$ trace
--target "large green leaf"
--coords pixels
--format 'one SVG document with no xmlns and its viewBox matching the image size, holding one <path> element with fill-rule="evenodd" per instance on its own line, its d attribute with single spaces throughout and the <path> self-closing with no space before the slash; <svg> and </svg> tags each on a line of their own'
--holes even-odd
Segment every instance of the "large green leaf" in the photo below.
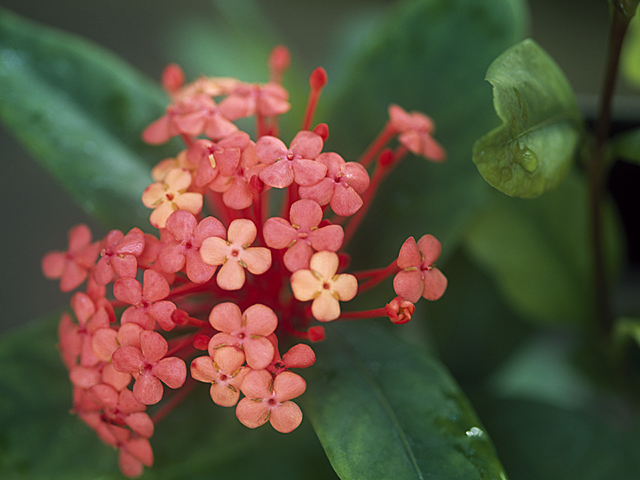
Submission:
<svg viewBox="0 0 640 480">
<path fill-rule="evenodd" d="M 116 452 L 99 441 L 96 435 L 76 417 L 70 414 L 72 386 L 56 349 L 56 318 L 50 318 L 5 335 L 0 341 L 0 475 L 2 479 L 59 480 L 96 478 L 109 479 L 123 478 L 118 473 Z M 209 396 L 207 384 L 192 391 L 190 397 L 157 426 L 151 441 L 155 456 L 155 465 L 144 472 L 143 479 L 217 479 L 232 480 L 240 478 L 323 479 L 336 478 L 308 422 L 304 422 L 295 432 L 285 435 L 277 433 L 268 425 L 250 431 L 235 419 L 234 409 L 224 409 L 213 404 Z"/>
<path fill-rule="evenodd" d="M 487 86 L 482 80 L 489 64 L 503 50 L 522 38 L 524 27 L 524 7 L 520 0 L 416 0 L 401 2 L 363 44 L 362 52 L 351 61 L 348 70 L 338 76 L 348 81 L 342 88 L 331 83 L 332 71 L 328 72 L 330 80 L 323 95 L 317 120 L 327 122 L 331 130 L 326 149 L 337 151 L 347 160 L 355 160 L 385 124 L 388 104 L 395 103 L 408 110 L 420 110 L 432 117 L 437 125 L 435 137 L 447 149 L 448 159 L 445 164 L 436 164 L 414 157 L 407 158 L 384 184 L 350 251 L 356 263 L 388 262 L 408 236 L 432 233 L 442 241 L 446 253 L 452 252 L 470 218 L 480 209 L 488 191 L 469 158 L 473 143 L 495 119 Z M 371 237 L 376 239 L 375 248 L 371 243 Z M 381 261 L 380 251 L 387 255 Z"/>
<path fill-rule="evenodd" d="M 587 189 L 583 178 L 576 174 L 568 177 L 561 187 L 534 201 L 506 197 L 496 192 L 493 196 L 493 204 L 477 217 L 465 238 L 465 246 L 479 265 L 495 278 L 506 299 L 523 317 L 542 323 L 571 323 L 586 322 L 592 314 L 591 301 L 591 252 L 589 244 L 589 225 L 587 215 Z M 604 228 L 609 262 L 613 270 L 620 257 L 621 247 L 619 229 L 614 220 L 611 205 L 606 203 L 606 224 Z"/>
<path fill-rule="evenodd" d="M 302 398 L 305 413 L 309 417 L 332 464 L 341 479 L 444 479 L 448 480 L 501 479 L 505 477 L 487 434 L 459 389 L 441 364 L 374 324 L 366 324 L 328 325 L 326 341 L 315 346 L 319 361 L 305 373 L 309 388 Z"/>
<path fill-rule="evenodd" d="M 552 59 L 533 40 L 527 39 L 509 49 L 498 57 L 488 69 L 486 78 L 493 86 L 494 103 L 495 109 L 503 124 L 478 140 L 473 149 L 473 159 L 483 177 L 493 186 L 507 195 L 528 198 L 536 197 L 558 185 L 567 175 L 582 135 L 582 120 L 570 85 L 562 72 Z"/>
<path fill-rule="evenodd" d="M 0 117 L 32 154 L 68 189 L 85 210 L 113 226 L 124 228 L 148 225 L 149 211 L 140 203 L 141 192 L 150 182 L 150 166 L 169 155 L 169 150 L 145 146 L 139 137 L 145 126 L 163 114 L 167 99 L 158 86 L 143 78 L 130 67 L 106 51 L 79 38 L 23 20 L 7 11 L 0 9 Z"/>
</svg>

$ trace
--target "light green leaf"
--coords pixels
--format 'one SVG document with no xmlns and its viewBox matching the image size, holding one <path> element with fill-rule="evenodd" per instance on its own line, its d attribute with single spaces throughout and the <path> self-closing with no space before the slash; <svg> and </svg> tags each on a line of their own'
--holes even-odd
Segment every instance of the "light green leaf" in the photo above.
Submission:
<svg viewBox="0 0 640 480">
<path fill-rule="evenodd" d="M 493 85 L 494 107 L 503 124 L 478 140 L 473 148 L 473 161 L 487 182 L 507 195 L 533 199 L 548 190 L 557 187 L 568 173 L 582 136 L 582 121 L 572 89 L 564 75 L 556 64 L 533 40 L 527 39 L 509 49 L 497 58 L 488 69 L 486 79 Z"/>
<path fill-rule="evenodd" d="M 140 198 L 143 190 L 151 182 L 150 167 L 176 149 L 149 147 L 139 138 L 144 127 L 163 114 L 167 100 L 160 88 L 142 77 L 130 67 L 106 51 L 79 38 L 24 20 L 0 8 L 0 117 L 38 161 L 50 171 L 72 194 L 85 210 L 112 226 L 127 228 L 137 225 L 148 225 L 149 210 L 143 206 Z"/>
<path fill-rule="evenodd" d="M 56 349 L 56 332 L 57 318 L 42 320 L 0 337 L 0 477 L 4 480 L 124 479 L 118 472 L 116 451 L 100 442 L 97 435 L 72 414 L 72 386 Z M 206 384 L 196 386 L 188 398 L 157 425 L 151 443 L 155 458 L 154 466 L 146 469 L 141 479 L 173 480 L 178 478 L 188 480 L 210 479 L 223 480 L 274 478 L 293 480 L 303 479 L 322 480 L 336 478 L 307 420 L 292 434 L 281 435 L 267 425 L 253 431 L 241 425 L 235 416 L 234 409 L 226 409 L 213 404 Z"/>
<path fill-rule="evenodd" d="M 308 383 L 307 391 L 301 399 L 304 413 L 310 418 L 331 463 L 342 480 L 357 479 L 441 479 L 445 480 L 506 479 L 486 432 L 452 378 L 438 362 L 412 346 L 398 340 L 394 335 L 375 325 L 356 324 L 332 324 L 327 327 L 327 340 L 314 346 L 318 356 L 318 362 L 304 373 Z"/>
<path fill-rule="evenodd" d="M 492 205 L 479 215 L 465 237 L 465 246 L 482 268 L 492 275 L 510 305 L 525 318 L 541 323 L 586 323 L 593 313 L 591 306 L 591 254 L 588 242 L 587 189 L 584 180 L 576 174 L 568 177 L 561 187 L 534 201 L 511 198 L 495 193 Z M 612 272 L 618 263 L 621 252 L 619 228 L 615 222 L 611 205 L 607 202 L 605 212 L 605 227 L 608 261 Z"/>
<path fill-rule="evenodd" d="M 636 14 L 629 24 L 621 54 L 621 72 L 625 80 L 631 85 L 640 89 L 640 15 Z"/>
</svg>

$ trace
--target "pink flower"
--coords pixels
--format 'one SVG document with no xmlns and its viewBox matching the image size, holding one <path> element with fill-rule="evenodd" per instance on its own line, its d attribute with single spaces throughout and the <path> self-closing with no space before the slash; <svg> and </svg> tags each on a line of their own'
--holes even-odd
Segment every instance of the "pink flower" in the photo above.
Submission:
<svg viewBox="0 0 640 480">
<path fill-rule="evenodd" d="M 245 354 L 234 346 L 225 346 L 216 349 L 214 352 L 214 357 L 208 356 L 199 357 L 193 360 L 191 364 L 191 374 L 194 379 L 202 382 L 211 383 L 210 395 L 214 403 L 221 406 L 233 406 L 237 404 L 240 392 L 240 387 L 244 378 L 249 369 L 242 366 L 245 360 Z"/>
<path fill-rule="evenodd" d="M 433 139 L 431 135 L 435 129 L 433 121 L 427 116 L 419 112 L 415 112 L 409 113 L 397 105 L 391 105 L 388 111 L 391 124 L 400 134 L 398 139 L 400 143 L 413 153 L 438 162 L 446 160 L 446 155 L 442 147 Z"/>
<path fill-rule="evenodd" d="M 300 376 L 288 371 L 283 372 L 272 378 L 271 374 L 265 370 L 252 370 L 246 375 L 241 387 L 242 393 L 246 396 L 238 403 L 236 414 L 241 423 L 250 428 L 255 428 L 269 421 L 274 429 L 282 433 L 289 433 L 299 426 L 302 420 L 302 413 L 298 405 L 290 400 L 301 395 L 306 390 L 306 383 Z"/>
<path fill-rule="evenodd" d="M 318 321 L 329 321 L 337 319 L 340 315 L 340 308 L 339 301 L 348 301 L 355 297 L 358 286 L 356 278 L 349 274 L 336 275 L 340 260 L 335 252 L 322 251 L 314 254 L 311 259 L 309 269 L 298 270 L 291 275 L 291 286 L 295 298 L 301 301 L 313 300 L 312 307 L 312 314 Z"/>
<path fill-rule="evenodd" d="M 159 273 L 153 270 L 145 270 L 143 278 L 144 287 L 134 278 L 125 277 L 116 281 L 113 288 L 115 297 L 122 302 L 132 305 L 123 312 L 121 319 L 121 324 L 136 323 L 146 330 L 154 330 L 156 321 L 165 330 L 170 330 L 176 325 L 171 318 L 171 314 L 177 308 L 173 302 L 162 300 L 170 294 L 170 288 L 165 278 Z"/>
<path fill-rule="evenodd" d="M 195 215 L 201 211 L 203 203 L 203 198 L 200 193 L 186 192 L 191 184 L 192 177 L 188 170 L 184 169 L 175 169 L 167 173 L 163 181 L 153 183 L 146 188 L 142 196 L 142 200 L 145 206 L 155 210 L 151 213 L 150 220 L 151 224 L 157 228 L 164 228 L 167 219 L 173 211 L 180 209 L 185 210 Z"/>
<path fill-rule="evenodd" d="M 134 437 L 123 442 L 119 449 L 119 453 L 118 464 L 121 471 L 125 476 L 132 478 L 140 476 L 143 471 L 143 466 L 151 467 L 153 464 L 153 453 L 149 442 L 147 438 L 139 437 Z"/>
<path fill-rule="evenodd" d="M 153 144 L 160 144 L 165 142 L 173 136 L 180 134 L 197 137 L 203 133 L 208 137 L 215 140 L 229 136 L 237 130 L 236 126 L 222 114 L 211 97 L 202 93 L 196 93 L 179 98 L 175 104 L 169 106 L 165 115 L 147 127 L 143 133 L 143 139 L 147 142 Z"/>
<path fill-rule="evenodd" d="M 239 82 L 232 88 L 227 97 L 219 105 L 220 112 L 227 118 L 231 120 L 248 117 L 254 115 L 269 117 L 286 113 L 290 107 L 287 90 L 275 83 L 268 83 L 264 85 L 251 84 Z"/>
<path fill-rule="evenodd" d="M 215 273 L 216 267 L 203 263 L 200 253 L 200 248 L 204 239 L 213 236 L 223 238 L 226 234 L 225 228 L 219 220 L 213 217 L 207 217 L 198 223 L 195 217 L 187 211 L 177 210 L 170 215 L 165 225 L 167 231 L 163 237 L 163 247 L 158 256 L 162 269 L 168 273 L 175 273 L 186 267 L 187 278 L 195 283 L 206 283 Z"/>
<path fill-rule="evenodd" d="M 94 275 L 96 282 L 100 285 L 105 285 L 111 281 L 116 273 L 120 278 L 127 277 L 135 277 L 137 270 L 137 262 L 136 258 L 143 252 L 145 244 L 145 238 L 143 233 L 139 228 L 134 228 L 128 232 L 126 236 L 119 230 L 111 230 L 101 244 L 101 256 L 95 268 Z"/>
<path fill-rule="evenodd" d="M 274 332 L 279 321 L 272 309 L 261 304 L 254 304 L 242 312 L 236 304 L 228 302 L 220 304 L 213 308 L 209 317 L 210 324 L 217 330 L 221 332 L 213 336 L 208 345 L 209 355 L 213 358 L 217 358 L 215 351 L 222 346 L 230 345 L 239 347 L 243 350 L 248 366 L 256 370 L 264 369 L 272 360 L 274 356 L 274 346 L 266 337 Z"/>
<path fill-rule="evenodd" d="M 266 244 L 270 247 L 278 249 L 287 248 L 284 257 L 284 263 L 289 271 L 294 272 L 302 268 L 309 268 L 309 263 L 314 250 L 319 251 L 324 250 L 336 252 L 342 245 L 344 234 L 342 227 L 338 225 L 329 225 L 318 228 L 323 216 L 322 208 L 314 201 L 304 199 L 296 202 L 291 206 L 289 216 L 291 224 L 282 218 L 274 217 L 267 220 L 264 226 L 264 236 Z"/>
<path fill-rule="evenodd" d="M 289 149 L 280 139 L 270 136 L 263 136 L 256 143 L 256 154 L 260 161 L 268 166 L 260 172 L 260 178 L 266 185 L 277 188 L 286 188 L 295 181 L 298 185 L 312 185 L 317 183 L 325 176 L 327 169 L 324 164 L 312 161 L 321 153 L 323 146 L 322 138 L 318 134 L 307 131 L 301 131 L 294 138 Z"/>
<path fill-rule="evenodd" d="M 68 236 L 68 249 L 66 252 L 54 251 L 47 254 L 42 261 L 42 269 L 46 277 L 52 279 L 60 278 L 60 289 L 64 292 L 68 292 L 76 288 L 87 278 L 88 272 L 93 266 L 97 257 L 99 250 L 99 243 L 91 243 L 91 233 L 88 227 L 84 224 L 80 224 L 71 229 Z"/>
<path fill-rule="evenodd" d="M 260 247 L 250 247 L 257 235 L 257 230 L 254 223 L 247 219 L 238 219 L 231 222 L 227 235 L 228 241 L 218 237 L 210 237 L 203 240 L 200 252 L 202 259 L 206 264 L 213 266 L 222 265 L 216 279 L 219 287 L 225 290 L 239 290 L 245 284 L 245 268 L 255 275 L 264 274 L 271 266 L 271 253 L 268 248 Z"/>
<path fill-rule="evenodd" d="M 360 195 L 368 188 L 370 181 L 367 171 L 359 162 L 345 162 L 340 155 L 331 152 L 321 154 L 316 158 L 316 162 L 327 166 L 327 173 L 325 178 L 313 185 L 307 186 L 301 186 L 299 191 L 302 198 L 311 199 L 323 206 L 329 204 L 336 214 L 342 216 L 351 216 L 364 204 Z"/>
<path fill-rule="evenodd" d="M 231 176 L 236 170 L 239 164 L 241 153 L 251 142 L 248 134 L 244 132 L 237 132 L 224 139 L 216 143 L 204 139 L 198 140 L 191 146 L 187 152 L 187 158 L 191 164 L 199 165 L 195 178 L 195 186 L 200 187 L 206 185 L 212 181 L 218 173 L 224 176 Z"/>
<path fill-rule="evenodd" d="M 397 263 L 398 267 L 402 269 L 394 278 L 394 289 L 397 295 L 413 303 L 423 297 L 429 300 L 438 300 L 443 294 L 447 285 L 447 278 L 433 265 L 441 252 L 441 243 L 431 235 L 425 235 L 416 243 L 413 237 L 408 238 L 401 248 Z"/>
<path fill-rule="evenodd" d="M 184 384 L 186 377 L 186 366 L 183 360 L 177 357 L 164 358 L 168 350 L 168 343 L 159 333 L 146 330 L 140 333 L 140 348 L 132 346 L 123 346 L 114 352 L 112 359 L 115 369 L 121 372 L 133 374 L 136 379 L 133 388 L 133 392 L 137 400 L 146 405 L 151 405 L 159 402 L 163 395 L 163 389 L 161 381 L 171 388 L 175 389 L 180 387 Z"/>
<path fill-rule="evenodd" d="M 66 335 L 77 335 L 80 345 L 79 356 L 80 354 L 80 365 L 87 367 L 91 367 L 97 365 L 100 360 L 94 353 L 92 347 L 92 336 L 100 329 L 109 328 L 109 316 L 104 308 L 97 308 L 93 301 L 87 294 L 80 292 L 76 292 L 71 299 L 71 305 L 78 321 L 76 328 L 67 330 Z M 65 343 L 73 341 L 70 339 L 65 339 Z"/>
<path fill-rule="evenodd" d="M 242 151 L 239 164 L 235 171 L 228 176 L 221 173 L 217 175 L 213 181 L 208 184 L 209 188 L 215 192 L 222 193 L 223 203 L 231 209 L 240 210 L 247 208 L 253 203 L 253 193 L 249 186 L 252 177 L 258 175 L 265 165 L 261 164 L 255 153 L 255 144 L 251 141 L 243 151 Z"/>
</svg>

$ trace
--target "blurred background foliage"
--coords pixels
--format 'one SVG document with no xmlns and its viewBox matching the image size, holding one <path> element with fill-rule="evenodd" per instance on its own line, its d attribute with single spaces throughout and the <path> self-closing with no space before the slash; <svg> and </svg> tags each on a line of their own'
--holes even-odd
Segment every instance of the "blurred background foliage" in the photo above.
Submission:
<svg viewBox="0 0 640 480">
<path fill-rule="evenodd" d="M 445 232 L 442 267 L 451 281 L 447 296 L 425 308 L 430 323 L 413 322 L 400 333 L 418 344 L 426 338 L 470 398 L 491 435 L 508 472 L 513 479 L 540 479 L 607 478 L 614 470 L 617 478 L 636 478 L 638 470 L 637 450 L 640 445 L 633 404 L 619 395 L 620 382 L 639 380 L 635 370 L 627 377 L 609 378 L 594 345 L 572 327 L 590 318 L 586 257 L 579 233 L 587 220 L 557 211 L 559 203 L 578 211 L 585 187 L 572 176 L 560 189 L 544 196 L 535 204 L 508 198 L 479 183 L 469 149 L 465 183 L 443 182 L 442 189 L 457 188 L 469 211 L 457 210 L 455 202 L 438 201 L 438 192 L 427 192 L 438 215 L 420 211 L 419 223 L 428 223 L 431 233 Z M 298 108 L 285 117 L 285 132 L 295 129 L 306 97 L 306 77 L 314 66 L 325 66 L 330 78 L 320 115 L 356 114 L 331 89 L 333 79 L 337 83 L 355 68 L 346 61 L 356 48 L 370 48 L 362 42 L 395 2 L 354 0 L 306 3 L 289 0 L 247 2 L 188 0 L 183 2 L 67 1 L 60 3 L 25 0 L 3 0 L 3 6 L 30 19 L 79 34 L 111 50 L 154 80 L 169 61 L 184 66 L 189 79 L 201 73 L 232 75 L 253 82 L 267 79 L 265 60 L 272 46 L 280 42 L 290 46 L 294 62 L 285 82 Z M 90 224 L 98 238 L 107 231 L 81 211 L 65 192 L 4 130 L 0 130 L 3 165 L 10 169 L 2 177 L 2 250 L 1 329 L 7 329 L 66 305 L 67 299 L 40 273 L 40 259 L 48 250 L 65 247 L 67 229 L 80 221 Z M 608 14 L 606 0 L 529 0 L 528 25 L 521 27 L 557 61 L 575 90 L 580 108 L 587 121 L 594 119 L 605 60 Z M 624 260 L 615 303 L 626 314 L 640 316 L 637 303 L 639 255 L 637 225 L 640 197 L 638 165 L 616 164 L 608 186 L 617 200 L 628 243 L 611 255 Z M 640 97 L 633 68 L 628 82 L 621 80 L 614 108 L 614 129 L 621 130 L 640 126 Z M 532 282 L 540 288 L 523 297 L 524 288 L 507 264 L 495 260 L 503 254 L 533 271 L 542 259 L 553 258 L 552 282 L 545 282 L 544 272 Z M 354 264 L 370 260 L 364 247 L 379 223 L 396 217 L 406 199 L 398 195 L 387 205 L 377 205 L 380 217 L 363 225 L 365 235 L 354 242 Z M 378 85 L 366 85 L 373 92 L 388 86 L 389 98 L 377 100 L 394 101 L 393 87 L 398 88 L 406 109 L 421 108 L 412 103 L 412 94 L 422 100 L 421 94 L 386 82 L 385 72 L 379 72 Z M 375 263 L 385 265 L 397 250 L 398 238 L 423 233 L 420 228 L 410 232 L 394 232 L 383 239 L 391 249 L 388 257 Z M 465 119 L 457 118 L 454 99 L 449 116 L 434 119 L 446 131 Z M 260 45 L 241 41 L 244 29 L 266 31 Z M 433 71 L 435 91 L 426 92 L 424 97 L 442 95 L 448 84 Z M 441 140 L 459 159 L 466 156 L 452 136 Z M 351 120 L 345 120 L 345 128 L 332 130 L 332 139 L 343 143 Z M 528 251 L 508 253 L 515 240 L 524 241 Z M 487 93 L 483 101 L 490 103 L 491 86 L 478 80 L 477 87 Z M 478 137 L 498 124 L 497 118 L 475 133 Z M 473 225 L 465 223 L 481 208 L 486 208 Z M 363 63 L 357 66 L 360 74 L 376 67 Z M 505 226 L 504 219 L 523 228 L 500 230 Z M 395 188 L 403 172 L 401 168 L 388 189 Z M 368 118 L 369 124 L 383 122 L 385 111 L 377 118 Z M 443 65 L 461 59 L 443 55 Z M 469 71 L 461 67 L 458 73 L 462 79 Z"/>
</svg>

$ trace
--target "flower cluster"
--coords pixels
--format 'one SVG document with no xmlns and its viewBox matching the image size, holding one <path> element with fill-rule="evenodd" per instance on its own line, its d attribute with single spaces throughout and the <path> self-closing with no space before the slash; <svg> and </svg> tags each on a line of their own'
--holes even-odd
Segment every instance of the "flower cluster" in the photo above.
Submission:
<svg viewBox="0 0 640 480">
<path fill-rule="evenodd" d="M 187 85 L 180 67 L 170 65 L 161 80 L 171 100 L 165 115 L 150 125 L 141 136 L 150 144 L 160 144 L 178 135 L 185 147 L 173 158 L 163 160 L 152 170 L 153 181 L 142 194 L 142 203 L 151 209 L 150 224 L 159 230 L 157 237 L 135 228 L 126 233 L 113 229 L 103 240 L 93 241 L 90 230 L 82 224 L 70 230 L 68 251 L 47 253 L 42 265 L 46 277 L 60 279 L 60 288 L 67 293 L 86 283 L 84 290 L 72 294 L 71 313 L 63 314 L 59 327 L 59 347 L 74 389 L 74 410 L 104 441 L 119 450 L 119 463 L 122 473 L 133 478 L 154 462 L 149 440 L 158 421 L 170 411 L 200 382 L 210 384 L 210 397 L 217 406 L 234 407 L 238 420 L 251 429 L 269 422 L 278 432 L 291 432 L 302 422 L 302 412 L 293 400 L 305 392 L 306 382 L 295 370 L 311 366 L 316 358 L 308 342 L 322 341 L 325 329 L 314 322 L 385 317 L 398 324 L 409 321 L 419 298 L 438 299 L 446 288 L 446 277 L 434 266 L 441 244 L 431 235 L 408 239 L 388 267 L 344 274 L 349 258 L 341 252 L 354 233 L 382 181 L 409 151 L 438 162 L 444 160 L 444 152 L 431 136 L 434 124 L 427 116 L 392 105 L 384 129 L 358 161 L 346 161 L 336 152 L 323 152 L 329 129 L 324 123 L 310 128 L 316 105 L 327 78 L 323 68 L 315 69 L 310 77 L 311 93 L 301 129 L 288 144 L 279 138 L 277 117 L 289 110 L 288 93 L 279 82 L 289 62 L 287 49 L 276 47 L 269 60 L 272 81 L 261 85 L 225 78 L 201 78 Z M 343 303 L 392 276 L 396 296 L 385 305 L 366 311 L 342 311 Z M 255 140 L 236 126 L 236 119 L 255 117 Z M 281 355 L 279 342 L 301 340 Z M 276 207 L 276 198 L 280 198 L 280 215 L 269 215 Z M 278 189 L 285 192 L 279 197 L 271 194 Z M 395 150 L 387 146 L 396 139 Z"/>
</svg>

